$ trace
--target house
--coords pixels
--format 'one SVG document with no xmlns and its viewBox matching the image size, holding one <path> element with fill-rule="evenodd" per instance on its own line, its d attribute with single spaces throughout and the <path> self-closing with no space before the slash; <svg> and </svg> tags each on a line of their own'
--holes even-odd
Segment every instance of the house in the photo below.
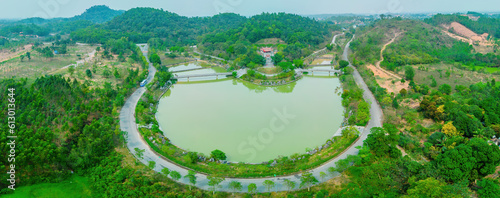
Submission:
<svg viewBox="0 0 500 198">
<path fill-rule="evenodd" d="M 266 48 L 268 47 L 264 48 L 261 48 L 261 51 L 264 53 L 269 53 L 273 51 L 273 49 L 271 48 Z"/>
</svg>

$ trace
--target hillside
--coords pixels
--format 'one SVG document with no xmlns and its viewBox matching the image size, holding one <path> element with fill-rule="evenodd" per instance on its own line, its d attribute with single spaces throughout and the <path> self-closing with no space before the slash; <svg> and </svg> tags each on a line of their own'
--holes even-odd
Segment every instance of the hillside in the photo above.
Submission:
<svg viewBox="0 0 500 198">
<path fill-rule="evenodd" d="M 124 13 L 124 11 L 120 10 L 115 10 L 111 9 L 107 6 L 103 5 L 96 5 L 98 6 L 93 6 L 80 15 L 67 19 L 71 21 L 85 20 L 90 21 L 94 23 L 103 23 L 111 20 L 115 17 L 120 15 Z"/>
<path fill-rule="evenodd" d="M 482 34 L 487 33 L 492 36 L 496 38 L 500 38 L 500 19 L 495 18 L 491 18 L 483 15 L 479 16 L 476 16 L 476 18 L 472 18 L 468 16 L 464 16 L 456 14 L 445 15 L 441 14 L 437 14 L 431 18 L 425 20 L 425 22 L 433 25 L 438 26 L 444 24 L 451 24 L 452 22 L 456 22 L 461 24 L 478 34 Z"/>
<path fill-rule="evenodd" d="M 403 32 L 393 44 L 389 45 L 383 55 L 385 59 L 381 64 L 391 70 L 395 70 L 398 66 L 424 64 L 442 62 L 453 63 L 457 62 L 466 65 L 497 67 L 500 65 L 500 57 L 492 53 L 484 55 L 476 52 L 469 43 L 465 43 L 452 38 L 444 33 L 438 28 L 420 21 L 412 20 L 403 20 L 397 19 L 382 20 L 378 22 L 373 26 L 368 27 L 361 31 L 360 35 L 352 45 L 357 60 L 373 63 L 378 60 L 377 53 L 380 52 L 380 46 L 392 38 L 395 32 Z"/>
<path fill-rule="evenodd" d="M 97 23 L 103 23 L 109 21 L 115 17 L 125 12 L 111 9 L 106 6 L 102 5 L 100 6 L 94 6 L 88 9 L 83 13 L 79 15 L 69 18 L 60 18 L 46 19 L 37 17 L 24 19 L 6 24 L 0 30 L 0 35 L 8 37 L 17 35 L 22 32 L 26 35 L 48 36 L 50 32 L 51 33 L 55 33 L 66 34 L 78 30 L 86 28 L 93 25 Z"/>
<path fill-rule="evenodd" d="M 244 55 L 253 50 L 252 46 L 262 39 L 280 39 L 289 45 L 280 45 L 285 57 L 290 60 L 298 59 L 311 53 L 313 50 L 323 46 L 327 40 L 331 39 L 332 31 L 340 29 L 339 27 L 325 23 L 318 22 L 312 19 L 293 14 L 277 13 L 264 13 L 252 17 L 236 28 L 227 31 L 208 34 L 202 37 L 200 47 L 204 52 L 227 59 L 236 59 Z"/>
<path fill-rule="evenodd" d="M 101 43 L 108 38 L 112 38 L 117 39 L 123 37 L 129 37 L 129 40 L 139 43 L 146 43 L 150 38 L 159 37 L 163 39 L 166 46 L 183 45 L 194 45 L 198 36 L 210 32 L 230 29 L 240 24 L 245 18 L 236 14 L 221 14 L 210 17 L 196 17 L 190 18 L 178 15 L 170 12 L 152 8 L 134 8 L 127 11 L 121 15 L 106 23 L 78 31 L 72 33 L 72 38 L 86 42 L 93 43 Z"/>
</svg>

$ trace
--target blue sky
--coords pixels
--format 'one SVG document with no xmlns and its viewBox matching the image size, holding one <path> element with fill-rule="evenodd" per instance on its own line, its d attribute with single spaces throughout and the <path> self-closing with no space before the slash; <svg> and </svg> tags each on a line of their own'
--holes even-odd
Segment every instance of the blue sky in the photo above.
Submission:
<svg viewBox="0 0 500 198">
<path fill-rule="evenodd" d="M 18 18 L 41 17 L 45 18 L 64 17 L 69 17 L 80 14 L 93 5 L 107 5 L 114 9 L 126 10 L 136 7 L 148 7 L 161 8 L 185 16 L 208 16 L 216 14 L 220 12 L 233 12 L 247 16 L 258 14 L 264 12 L 284 12 L 300 14 L 329 14 L 348 13 L 371 14 L 410 12 L 463 12 L 472 10 L 481 12 L 492 11 L 500 11 L 500 1 L 496 0 L 480 0 L 476 1 L 454 0 L 341 0 L 241 0 L 0 0 L 0 18 Z"/>
</svg>

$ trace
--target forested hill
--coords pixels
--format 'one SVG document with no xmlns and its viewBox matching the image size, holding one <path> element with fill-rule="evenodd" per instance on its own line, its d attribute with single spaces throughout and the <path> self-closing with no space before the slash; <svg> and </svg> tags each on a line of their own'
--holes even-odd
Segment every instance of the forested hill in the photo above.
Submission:
<svg viewBox="0 0 500 198">
<path fill-rule="evenodd" d="M 103 5 L 98 5 L 90 8 L 80 15 L 70 18 L 71 21 L 85 20 L 90 21 L 94 23 L 103 23 L 111 20 L 117 16 L 118 16 L 124 13 L 124 11 L 122 10 L 115 10 L 111 9 L 107 6 Z"/>
<path fill-rule="evenodd" d="M 234 59 L 249 52 L 251 45 L 262 39 L 273 38 L 282 39 L 287 45 L 283 46 L 285 54 L 289 55 L 289 59 L 296 59 L 310 53 L 312 49 L 317 48 L 326 41 L 330 39 L 333 30 L 339 30 L 337 26 L 319 22 L 312 19 L 293 14 L 277 13 L 264 13 L 252 17 L 237 28 L 222 32 L 217 32 L 205 35 L 201 41 L 200 49 L 208 53 L 227 59 Z"/>
<path fill-rule="evenodd" d="M 61 22 L 82 21 L 89 21 L 93 23 L 103 23 L 109 21 L 115 17 L 125 12 L 121 10 L 114 10 L 104 5 L 97 5 L 93 6 L 80 15 L 68 18 L 62 18 L 46 19 L 37 17 L 24 19 L 16 22 L 16 23 L 21 24 L 37 24 L 56 23 Z"/>
<path fill-rule="evenodd" d="M 470 29 L 476 33 L 480 34 L 487 33 L 497 38 L 500 38 L 500 19 L 496 18 L 491 18 L 484 15 L 479 15 L 478 21 L 471 20 L 468 16 L 464 16 L 456 14 L 445 15 L 441 14 L 437 14 L 431 18 L 425 20 L 425 22 L 434 25 L 449 24 L 452 22 L 457 22 L 465 26 Z"/>
<path fill-rule="evenodd" d="M 88 9 L 80 15 L 69 18 L 63 18 L 45 19 L 37 17 L 25 19 L 18 21 L 10 21 L 4 24 L 4 25 L 0 30 L 0 35 L 8 37 L 17 35 L 21 32 L 28 35 L 48 36 L 50 32 L 51 33 L 65 34 L 70 32 L 88 27 L 93 25 L 97 23 L 102 23 L 106 22 L 123 13 L 124 11 L 113 10 L 106 6 L 94 6 Z"/>
<path fill-rule="evenodd" d="M 170 12 L 152 8 L 134 8 L 106 23 L 78 31 L 74 32 L 71 36 L 75 39 L 92 43 L 100 43 L 110 37 L 116 39 L 122 37 L 127 37 L 134 42 L 146 42 L 151 38 L 158 37 L 166 40 L 167 45 L 191 45 L 196 44 L 196 38 L 206 33 L 217 31 L 224 31 L 236 27 L 246 19 L 246 18 L 236 14 L 221 14 L 211 17 L 196 17 L 190 18 L 178 15 Z"/>
<path fill-rule="evenodd" d="M 395 42 L 388 46 L 384 54 L 384 60 L 381 65 L 393 70 L 400 66 L 441 62 L 453 63 L 458 62 L 465 65 L 488 66 L 494 67 L 500 65 L 500 57 L 492 53 L 484 54 L 476 53 L 471 45 L 454 39 L 446 35 L 439 29 L 429 24 L 415 20 L 406 20 L 399 18 L 394 18 L 379 21 L 358 31 L 358 37 L 352 42 L 351 46 L 355 53 L 356 60 L 354 64 L 362 64 L 358 61 L 363 61 L 373 63 L 380 59 L 379 54 L 382 46 L 394 37 L 396 33 L 400 33 Z"/>
</svg>

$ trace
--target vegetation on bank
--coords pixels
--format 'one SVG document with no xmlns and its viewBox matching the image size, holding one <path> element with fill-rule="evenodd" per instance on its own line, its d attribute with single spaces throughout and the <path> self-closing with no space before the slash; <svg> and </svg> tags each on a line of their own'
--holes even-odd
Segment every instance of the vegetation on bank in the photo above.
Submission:
<svg viewBox="0 0 500 198">
<path fill-rule="evenodd" d="M 343 90 L 342 97 L 342 104 L 346 109 L 345 114 L 347 115 L 343 116 L 347 119 L 347 124 L 351 125 L 366 126 L 366 125 L 370 119 L 370 105 L 364 100 L 363 95 L 363 90 L 357 86 L 357 85 L 352 74 L 354 70 L 350 67 L 343 69 L 344 74 L 339 77 L 342 83 Z"/>
</svg>

